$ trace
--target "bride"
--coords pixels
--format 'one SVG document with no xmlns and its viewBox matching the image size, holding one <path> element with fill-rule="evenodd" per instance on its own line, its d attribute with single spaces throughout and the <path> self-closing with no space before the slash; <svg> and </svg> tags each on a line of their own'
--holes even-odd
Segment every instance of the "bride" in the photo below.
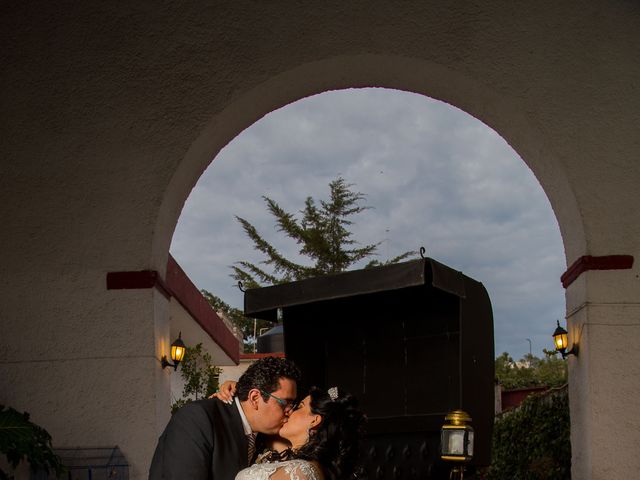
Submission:
<svg viewBox="0 0 640 480">
<path fill-rule="evenodd" d="M 357 401 L 352 395 L 344 394 L 334 387 L 325 392 L 317 388 L 312 388 L 308 395 L 300 402 L 279 431 L 280 437 L 287 441 L 289 445 L 279 445 L 274 442 L 274 450 L 260 457 L 257 463 L 239 472 L 234 480 L 336 480 L 349 479 L 356 476 L 358 448 L 358 442 L 365 419 L 364 415 L 357 407 Z"/>
</svg>

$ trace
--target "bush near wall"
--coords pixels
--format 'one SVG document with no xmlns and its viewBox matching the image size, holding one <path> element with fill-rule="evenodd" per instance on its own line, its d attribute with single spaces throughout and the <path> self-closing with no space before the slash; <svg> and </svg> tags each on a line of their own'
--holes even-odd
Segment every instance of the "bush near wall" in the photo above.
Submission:
<svg viewBox="0 0 640 480">
<path fill-rule="evenodd" d="M 185 382 L 181 398 L 176 400 L 171 406 L 171 412 L 172 414 L 183 406 L 195 400 L 203 399 L 207 398 L 218 389 L 218 379 L 222 369 L 213 365 L 211 355 L 203 349 L 202 343 L 198 343 L 195 347 L 186 347 L 185 355 L 180 365 L 181 369 L 180 373 Z"/>
<path fill-rule="evenodd" d="M 486 479 L 491 480 L 571 480 L 570 422 L 567 387 L 557 388 L 544 393 L 530 396 L 517 408 L 504 412 L 495 419 L 493 440 L 493 460 Z"/>
<path fill-rule="evenodd" d="M 58 476 L 62 475 L 65 470 L 60 458 L 53 452 L 51 435 L 43 428 L 29 420 L 30 416 L 27 412 L 20 412 L 10 407 L 0 405 L 0 456 L 5 456 L 8 463 L 12 469 L 16 469 L 24 460 L 28 462 L 33 471 L 41 470 L 47 473 L 51 472 Z M 0 469 L 0 480 L 9 480 L 15 477 L 11 474 Z"/>
</svg>

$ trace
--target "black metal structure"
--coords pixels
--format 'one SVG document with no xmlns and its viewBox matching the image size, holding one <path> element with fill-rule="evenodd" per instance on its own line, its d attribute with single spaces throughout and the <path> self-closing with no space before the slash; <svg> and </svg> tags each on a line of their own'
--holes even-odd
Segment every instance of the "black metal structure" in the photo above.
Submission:
<svg viewBox="0 0 640 480">
<path fill-rule="evenodd" d="M 284 340 L 283 325 L 277 325 L 257 338 L 257 353 L 263 353 L 284 352 Z"/>
<path fill-rule="evenodd" d="M 461 408 L 471 415 L 475 432 L 475 453 L 470 467 L 489 465 L 494 408 L 494 355 L 492 310 L 488 295 L 482 284 L 430 258 L 315 278 L 269 287 L 247 290 L 245 294 L 245 315 L 275 321 L 281 316 L 284 327 L 285 354 L 300 366 L 305 377 L 299 391 L 303 392 L 312 384 L 325 388 L 336 385 L 356 395 L 368 417 L 367 436 L 364 448 L 366 479 L 448 478 L 449 468 L 439 460 L 439 434 L 445 416 L 449 411 Z"/>
<path fill-rule="evenodd" d="M 63 464 L 68 471 L 56 480 L 129 480 L 129 464 L 118 446 L 111 447 L 57 448 L 53 450 L 61 459 Z M 43 471 L 31 471 L 30 480 L 52 480 L 58 478 L 52 473 L 47 474 Z"/>
</svg>

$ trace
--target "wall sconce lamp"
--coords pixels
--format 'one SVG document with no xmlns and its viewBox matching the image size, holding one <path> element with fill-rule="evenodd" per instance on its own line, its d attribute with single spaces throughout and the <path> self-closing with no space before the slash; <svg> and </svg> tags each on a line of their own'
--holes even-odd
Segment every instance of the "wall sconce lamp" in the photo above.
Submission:
<svg viewBox="0 0 640 480">
<path fill-rule="evenodd" d="M 578 356 L 578 345 L 574 342 L 572 348 L 567 352 L 566 350 L 568 346 L 568 332 L 563 328 L 559 324 L 559 319 L 557 322 L 557 327 L 553 334 L 555 349 L 561 354 L 563 359 L 572 354 Z"/>
<path fill-rule="evenodd" d="M 461 410 L 454 410 L 446 415 L 445 422 L 441 429 L 441 459 L 447 461 L 459 463 L 452 467 L 450 478 L 463 480 L 464 470 L 464 464 L 473 458 L 474 436 L 474 431 L 470 424 L 472 420 L 469 414 Z"/>
<path fill-rule="evenodd" d="M 162 355 L 161 364 L 163 369 L 168 366 L 172 366 L 176 371 L 179 364 L 183 359 L 186 351 L 186 346 L 181 338 L 181 331 L 178 338 L 171 345 L 170 355 L 174 363 L 173 364 L 168 361 L 166 355 Z"/>
</svg>

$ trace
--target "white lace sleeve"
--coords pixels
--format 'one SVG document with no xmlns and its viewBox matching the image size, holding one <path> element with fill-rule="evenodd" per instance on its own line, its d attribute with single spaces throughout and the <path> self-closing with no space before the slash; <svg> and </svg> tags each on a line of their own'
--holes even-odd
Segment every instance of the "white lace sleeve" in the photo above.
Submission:
<svg viewBox="0 0 640 480">
<path fill-rule="evenodd" d="M 312 463 L 302 460 L 293 460 L 288 462 L 284 462 L 283 466 L 278 469 L 270 478 L 275 480 L 279 480 L 278 474 L 280 469 L 288 476 L 283 476 L 281 480 L 321 480 L 321 476 Z"/>
<path fill-rule="evenodd" d="M 278 463 L 263 463 L 261 464 L 255 464 L 248 468 L 246 468 L 240 471 L 235 478 L 235 480 L 268 480 L 272 474 L 278 470 Z"/>
<path fill-rule="evenodd" d="M 255 464 L 239 472 L 234 480 L 323 480 L 323 476 L 312 463 L 304 460 L 292 460 L 283 462 Z"/>
</svg>

